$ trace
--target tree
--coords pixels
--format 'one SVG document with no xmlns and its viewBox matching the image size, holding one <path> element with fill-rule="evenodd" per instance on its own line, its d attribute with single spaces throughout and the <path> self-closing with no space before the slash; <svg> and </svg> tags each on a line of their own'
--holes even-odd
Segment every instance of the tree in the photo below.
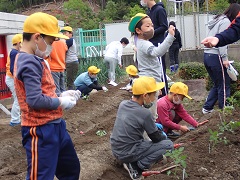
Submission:
<svg viewBox="0 0 240 180">
<path fill-rule="evenodd" d="M 225 0 L 215 0 L 214 9 L 215 11 L 220 12 L 222 13 L 229 5 L 229 3 Z"/>
<path fill-rule="evenodd" d="M 130 8 L 129 12 L 122 18 L 125 20 L 131 20 L 129 19 L 138 13 L 145 13 L 145 10 L 142 8 L 141 8 L 137 3 L 134 7 Z"/>
<path fill-rule="evenodd" d="M 60 16 L 61 19 L 69 23 L 69 25 L 73 27 L 73 28 L 80 27 L 84 29 L 93 29 L 98 28 L 98 23 L 95 22 L 100 20 L 95 16 L 95 15 L 92 10 L 88 5 L 88 4 L 84 2 L 81 0 L 69 0 L 68 2 L 64 2 L 64 16 Z"/>
</svg>

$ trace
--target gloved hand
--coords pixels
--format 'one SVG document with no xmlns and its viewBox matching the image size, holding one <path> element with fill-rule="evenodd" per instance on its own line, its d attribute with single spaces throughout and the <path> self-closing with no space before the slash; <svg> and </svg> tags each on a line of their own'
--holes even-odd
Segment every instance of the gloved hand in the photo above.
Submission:
<svg viewBox="0 0 240 180">
<path fill-rule="evenodd" d="M 163 131 L 163 126 L 159 123 L 155 123 L 158 129 Z"/>
<path fill-rule="evenodd" d="M 60 96 L 63 97 L 67 96 L 71 96 L 75 98 L 77 102 L 79 100 L 81 96 L 81 92 L 78 90 L 68 90 L 63 92 L 62 92 Z"/>
<path fill-rule="evenodd" d="M 163 130 L 162 132 L 163 136 L 165 136 L 167 139 L 167 136 L 165 132 Z"/>
<path fill-rule="evenodd" d="M 65 96 L 63 97 L 59 97 L 60 105 L 62 108 L 62 109 L 67 110 L 72 108 L 76 105 L 76 101 L 75 97 L 71 96 Z"/>
<path fill-rule="evenodd" d="M 109 90 L 104 86 L 103 85 L 102 89 L 105 93 L 106 92 Z"/>
<path fill-rule="evenodd" d="M 132 88 L 132 86 L 131 85 L 127 85 L 126 88 L 126 90 L 131 90 Z"/>
</svg>

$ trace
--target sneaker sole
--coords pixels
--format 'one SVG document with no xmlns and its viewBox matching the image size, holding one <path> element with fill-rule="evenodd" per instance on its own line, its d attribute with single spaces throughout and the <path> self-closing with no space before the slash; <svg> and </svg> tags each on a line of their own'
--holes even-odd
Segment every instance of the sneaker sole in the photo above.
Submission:
<svg viewBox="0 0 240 180">
<path fill-rule="evenodd" d="M 126 164 L 124 163 L 123 162 L 124 169 L 128 171 L 129 175 L 130 176 L 132 180 L 142 180 L 143 179 L 142 175 L 140 178 L 134 179 L 131 174 Z"/>
</svg>

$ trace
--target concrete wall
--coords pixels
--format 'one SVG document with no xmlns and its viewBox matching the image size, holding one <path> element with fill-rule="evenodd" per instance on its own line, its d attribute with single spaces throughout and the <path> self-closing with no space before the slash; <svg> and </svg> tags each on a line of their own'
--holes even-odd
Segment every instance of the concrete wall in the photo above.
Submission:
<svg viewBox="0 0 240 180">
<path fill-rule="evenodd" d="M 196 50 L 185 50 L 180 52 L 179 55 L 179 62 L 203 62 L 203 49 L 198 49 Z M 240 47 L 240 45 L 230 45 L 228 50 L 229 60 L 240 61 L 239 51 Z M 133 54 L 125 54 L 127 55 L 123 55 L 122 59 L 123 63 L 124 68 L 125 67 L 131 64 L 134 64 L 133 58 Z M 166 65 L 168 69 L 169 67 L 169 62 L 170 62 L 168 53 L 166 53 Z"/>
</svg>

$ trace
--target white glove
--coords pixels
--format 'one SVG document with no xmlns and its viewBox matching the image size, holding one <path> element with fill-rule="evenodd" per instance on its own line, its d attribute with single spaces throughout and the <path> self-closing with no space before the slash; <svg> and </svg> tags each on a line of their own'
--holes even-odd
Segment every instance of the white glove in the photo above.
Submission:
<svg viewBox="0 0 240 180">
<path fill-rule="evenodd" d="M 60 96 L 63 97 L 67 96 L 71 96 L 75 98 L 76 100 L 76 101 L 80 99 L 81 95 L 81 92 L 78 90 L 70 90 L 62 92 Z"/>
<path fill-rule="evenodd" d="M 76 105 L 76 101 L 75 97 L 71 96 L 65 96 L 63 97 L 59 97 L 60 105 L 62 108 L 62 109 L 67 110 L 72 108 Z"/>
<path fill-rule="evenodd" d="M 106 92 L 109 90 L 104 86 L 103 85 L 102 89 L 105 93 Z"/>
<path fill-rule="evenodd" d="M 131 90 L 132 88 L 132 86 L 131 85 L 127 85 L 126 88 L 126 90 Z"/>
</svg>

